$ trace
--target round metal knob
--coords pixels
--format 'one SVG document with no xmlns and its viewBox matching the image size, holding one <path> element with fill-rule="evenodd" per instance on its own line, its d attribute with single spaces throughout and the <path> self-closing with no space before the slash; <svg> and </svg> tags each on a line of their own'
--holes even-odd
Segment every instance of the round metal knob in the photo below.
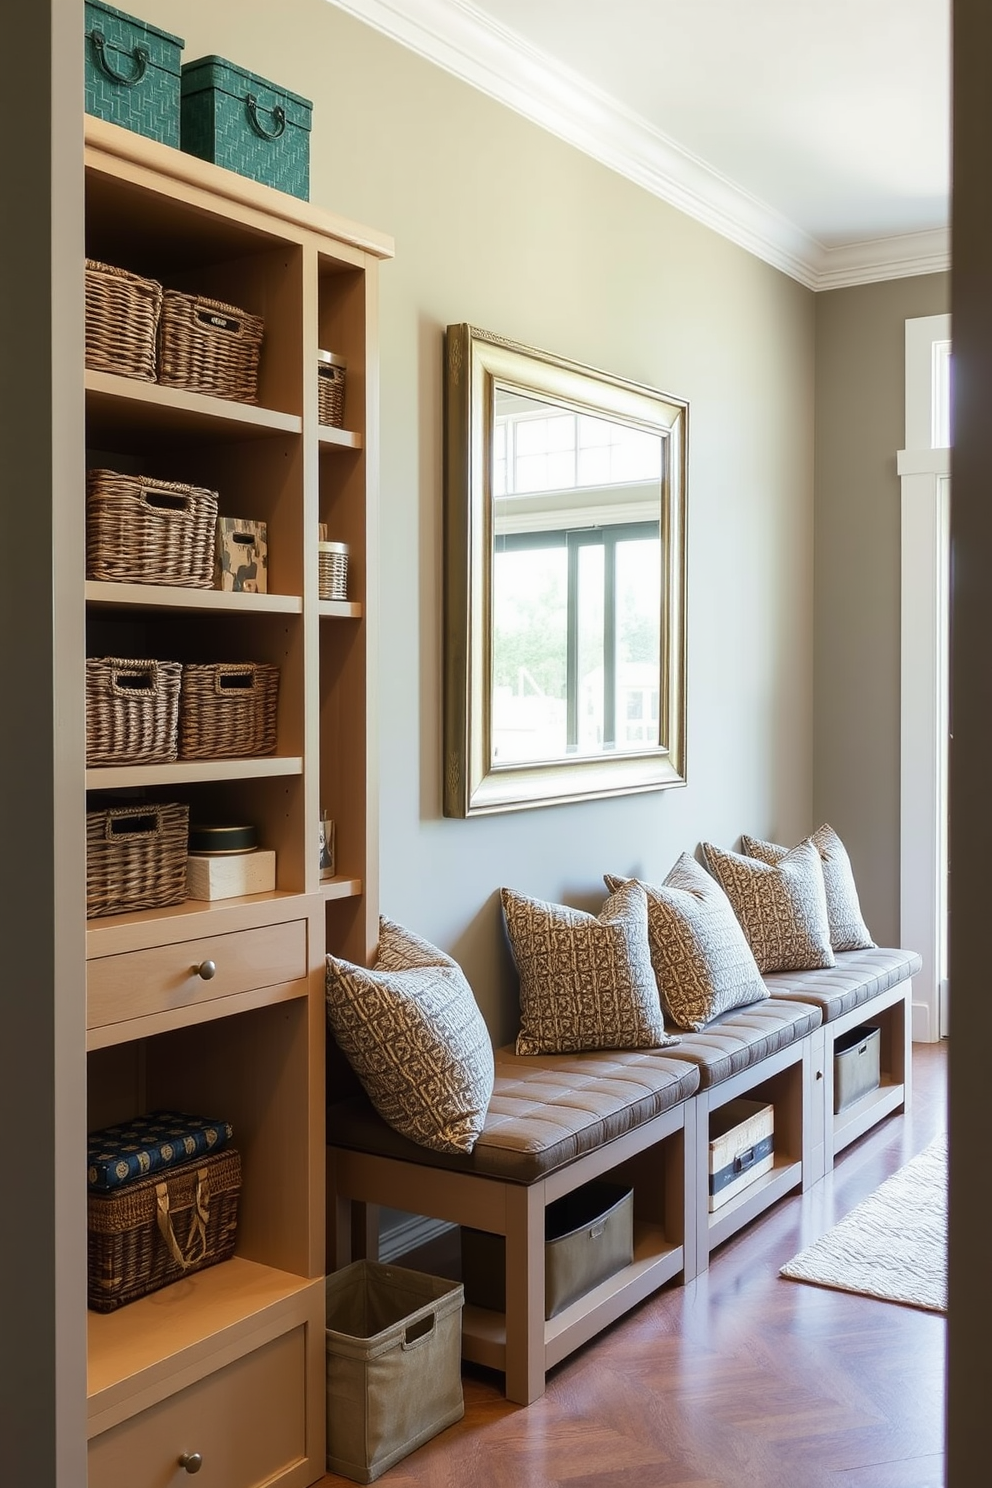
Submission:
<svg viewBox="0 0 992 1488">
<path fill-rule="evenodd" d="M 206 960 L 192 968 L 193 972 L 203 980 L 208 981 L 214 977 L 217 969 L 216 964 L 213 960 Z"/>
<path fill-rule="evenodd" d="M 198 1473 L 203 1463 L 202 1455 L 197 1452 L 192 1453 L 183 1453 L 178 1460 L 178 1465 L 184 1468 L 188 1474 L 193 1474 Z"/>
</svg>

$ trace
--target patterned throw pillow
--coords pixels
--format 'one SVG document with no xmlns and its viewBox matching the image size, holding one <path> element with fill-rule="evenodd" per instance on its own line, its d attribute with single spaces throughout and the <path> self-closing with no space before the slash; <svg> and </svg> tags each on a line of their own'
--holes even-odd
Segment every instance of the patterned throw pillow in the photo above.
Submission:
<svg viewBox="0 0 992 1488">
<path fill-rule="evenodd" d="M 717 1016 L 733 1008 L 749 1005 L 770 996 L 731 903 L 717 881 L 687 853 L 683 853 L 660 886 L 643 883 L 648 903 L 648 929 L 651 957 L 661 1001 L 671 1021 L 681 1028 L 699 1032 Z M 625 880 L 606 875 L 607 889 L 616 890 Z"/>
<path fill-rule="evenodd" d="M 679 1040 L 667 1036 L 650 957 L 645 891 L 635 880 L 624 884 L 607 899 L 599 916 L 500 889 L 507 931 L 520 980 L 521 1025 L 516 1044 L 517 1055 L 663 1047 Z"/>
<path fill-rule="evenodd" d="M 810 838 L 819 851 L 824 879 L 831 944 L 834 952 L 874 948 L 875 944 L 863 918 L 850 859 L 842 841 L 829 824 L 823 824 Z M 744 835 L 741 840 L 744 854 L 774 866 L 787 855 L 787 848 Z"/>
<path fill-rule="evenodd" d="M 775 866 L 704 842 L 702 850 L 706 866 L 726 893 L 750 945 L 761 973 L 829 967 L 835 965 L 830 939 L 824 883 L 819 853 L 809 838 L 787 853 Z"/>
<path fill-rule="evenodd" d="M 378 958 L 373 970 L 327 955 L 326 996 L 328 1019 L 336 1039 L 380 1115 L 401 1134 L 433 1150 L 451 1153 L 470 1153 L 482 1129 L 493 1090 L 494 1064 L 491 1039 L 469 984 L 456 961 L 398 924 L 381 918 Z"/>
</svg>

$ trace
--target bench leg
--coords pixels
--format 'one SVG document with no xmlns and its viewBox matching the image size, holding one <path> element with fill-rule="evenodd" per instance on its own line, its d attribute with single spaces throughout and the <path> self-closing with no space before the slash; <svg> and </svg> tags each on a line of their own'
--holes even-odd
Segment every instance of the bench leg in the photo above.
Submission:
<svg viewBox="0 0 992 1488">
<path fill-rule="evenodd" d="M 506 1308 L 505 1312 L 506 1354 L 505 1382 L 507 1399 L 526 1406 L 542 1395 L 545 1389 L 545 1185 L 539 1182 L 531 1185 L 507 1184 L 506 1189 Z"/>
</svg>

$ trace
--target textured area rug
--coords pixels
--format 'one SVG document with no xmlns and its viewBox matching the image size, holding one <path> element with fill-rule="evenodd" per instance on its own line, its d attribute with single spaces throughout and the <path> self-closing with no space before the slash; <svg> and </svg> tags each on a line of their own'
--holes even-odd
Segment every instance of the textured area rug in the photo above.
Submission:
<svg viewBox="0 0 992 1488">
<path fill-rule="evenodd" d="M 831 1230 L 781 1268 L 780 1276 L 935 1311 L 947 1312 L 947 1170 L 946 1135 L 941 1135 L 857 1206 Z"/>
</svg>

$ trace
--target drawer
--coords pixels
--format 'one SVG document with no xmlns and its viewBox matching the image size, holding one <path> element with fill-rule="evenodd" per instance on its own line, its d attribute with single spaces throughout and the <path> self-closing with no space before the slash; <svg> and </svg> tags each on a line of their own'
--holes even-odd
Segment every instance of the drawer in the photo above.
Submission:
<svg viewBox="0 0 992 1488">
<path fill-rule="evenodd" d="M 306 1458 L 305 1419 L 305 1328 L 300 1326 L 92 1439 L 88 1450 L 88 1488 L 180 1488 L 192 1468 L 203 1488 L 253 1488 L 257 1485 L 271 1485 Z M 183 1468 L 180 1458 L 199 1453 L 203 1465 Z"/>
<path fill-rule="evenodd" d="M 307 921 L 299 920 L 98 958 L 87 963 L 87 1027 L 92 1029 L 304 978 L 307 970 Z"/>
</svg>

